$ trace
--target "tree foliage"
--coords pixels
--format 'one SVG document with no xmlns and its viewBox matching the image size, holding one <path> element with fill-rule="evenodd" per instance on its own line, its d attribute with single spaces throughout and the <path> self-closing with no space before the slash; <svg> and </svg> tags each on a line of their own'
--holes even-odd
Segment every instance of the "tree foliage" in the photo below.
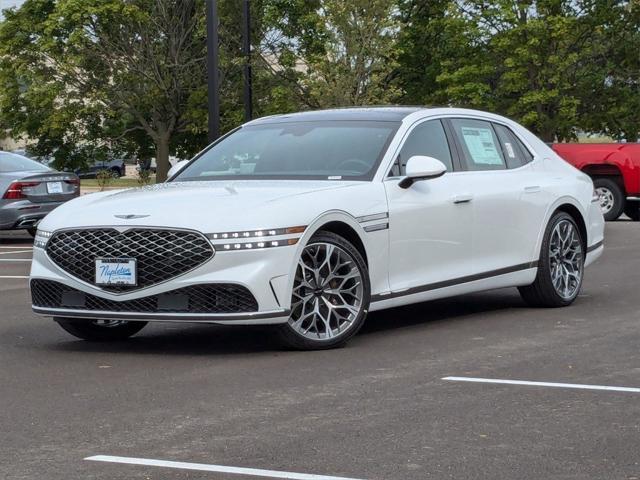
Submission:
<svg viewBox="0 0 640 480">
<path fill-rule="evenodd" d="M 502 113 L 523 123 L 546 140 L 574 138 L 578 132 L 595 132 L 635 141 L 640 128 L 640 0 L 352 0 L 251 0 L 254 112 L 258 116 L 310 108 L 397 103 L 468 106 Z M 205 145 L 207 123 L 206 52 L 204 0 L 27 0 L 19 9 L 7 11 L 0 27 L 0 127 L 13 137 L 27 137 L 35 154 L 54 154 L 60 165 L 75 165 L 116 151 L 138 158 L 157 156 L 160 180 L 166 175 L 169 155 L 191 156 Z M 241 1 L 219 1 L 222 130 L 232 129 L 243 121 L 242 90 Z"/>
</svg>

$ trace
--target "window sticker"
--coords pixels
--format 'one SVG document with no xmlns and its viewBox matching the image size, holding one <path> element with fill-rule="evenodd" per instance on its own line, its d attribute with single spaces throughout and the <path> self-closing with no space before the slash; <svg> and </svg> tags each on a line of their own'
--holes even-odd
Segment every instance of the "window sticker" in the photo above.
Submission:
<svg viewBox="0 0 640 480">
<path fill-rule="evenodd" d="M 504 143 L 506 144 L 504 144 L 507 151 L 508 156 L 511 158 L 515 158 L 515 155 L 513 147 L 511 143 L 507 142 Z"/>
<path fill-rule="evenodd" d="M 462 127 L 461 130 L 467 147 L 471 155 L 473 162 L 477 164 L 492 165 L 502 165 L 503 163 L 494 140 L 491 130 L 486 128 L 482 128 Z"/>
</svg>

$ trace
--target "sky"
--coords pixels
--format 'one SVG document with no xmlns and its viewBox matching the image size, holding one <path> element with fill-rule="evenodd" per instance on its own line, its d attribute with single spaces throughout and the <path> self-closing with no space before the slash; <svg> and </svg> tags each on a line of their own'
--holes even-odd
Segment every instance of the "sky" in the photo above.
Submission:
<svg viewBox="0 0 640 480">
<path fill-rule="evenodd" d="M 25 0 L 0 0 L 0 19 L 3 17 L 1 13 L 2 10 L 15 6 L 17 6 L 21 5 L 24 1 Z"/>
</svg>

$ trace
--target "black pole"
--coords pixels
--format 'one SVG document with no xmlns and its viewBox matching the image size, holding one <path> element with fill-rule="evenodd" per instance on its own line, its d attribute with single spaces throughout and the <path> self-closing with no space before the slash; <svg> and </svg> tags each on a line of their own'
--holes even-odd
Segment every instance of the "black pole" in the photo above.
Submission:
<svg viewBox="0 0 640 480">
<path fill-rule="evenodd" d="M 245 58 L 244 65 L 244 95 L 245 121 L 250 121 L 252 118 L 252 84 L 251 59 L 250 22 L 250 5 L 249 0 L 243 0 L 243 54 Z"/>
<path fill-rule="evenodd" d="M 207 59 L 208 85 L 208 139 L 210 143 L 218 138 L 220 134 L 220 110 L 219 87 L 219 50 L 218 27 L 217 0 L 206 0 L 207 41 Z"/>
</svg>

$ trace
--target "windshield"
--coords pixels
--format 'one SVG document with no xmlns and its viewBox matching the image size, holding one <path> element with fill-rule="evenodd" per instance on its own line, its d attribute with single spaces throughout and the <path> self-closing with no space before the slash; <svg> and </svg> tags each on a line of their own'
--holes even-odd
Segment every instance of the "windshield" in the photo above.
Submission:
<svg viewBox="0 0 640 480">
<path fill-rule="evenodd" d="M 239 129 L 212 146 L 182 170 L 173 180 L 177 181 L 231 179 L 284 179 L 371 180 L 388 144 L 399 126 L 399 122 L 365 121 L 318 121 L 313 122 L 279 123 L 249 126 Z"/>
<path fill-rule="evenodd" d="M 6 152 L 0 152 L 0 172 L 5 173 L 9 172 L 30 171 L 47 171 L 51 169 L 37 162 L 23 156 Z"/>
</svg>

